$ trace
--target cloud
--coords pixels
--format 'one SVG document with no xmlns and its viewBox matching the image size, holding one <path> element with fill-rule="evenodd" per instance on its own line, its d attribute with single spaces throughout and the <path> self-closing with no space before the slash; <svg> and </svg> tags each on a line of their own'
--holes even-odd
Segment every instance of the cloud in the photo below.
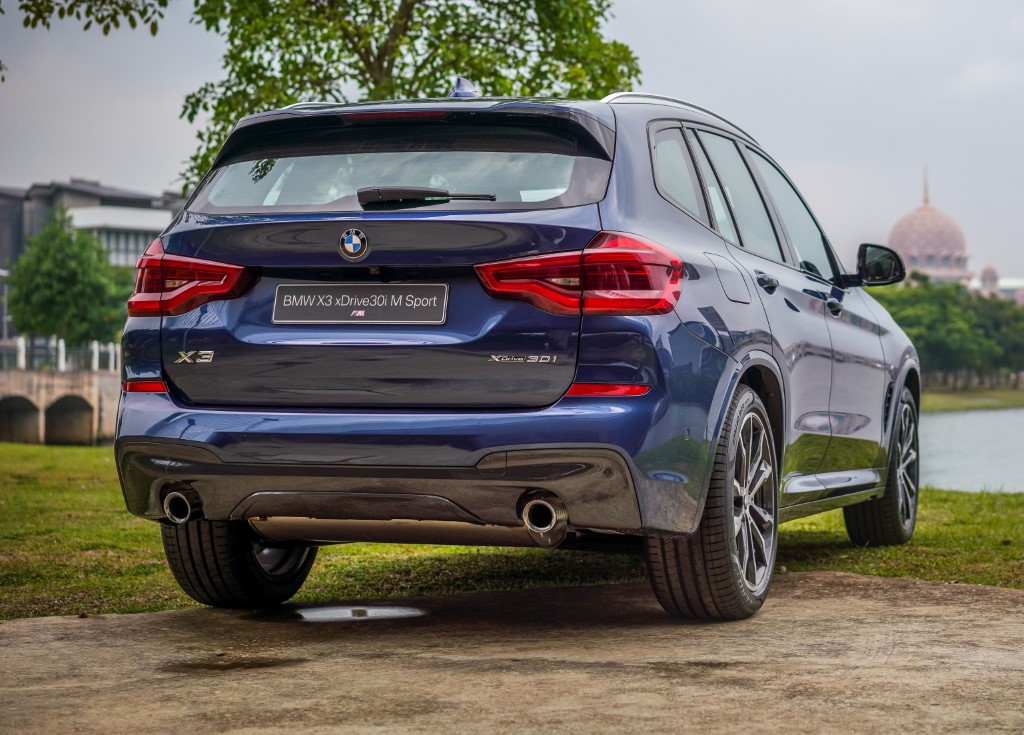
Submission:
<svg viewBox="0 0 1024 735">
<path fill-rule="evenodd" d="M 950 89 L 955 93 L 962 96 L 983 96 L 1008 91 L 1020 86 L 1024 79 L 1024 68 L 1019 64 L 1013 64 L 997 59 L 990 59 L 984 61 L 972 62 L 963 67 L 950 81 Z"/>
</svg>

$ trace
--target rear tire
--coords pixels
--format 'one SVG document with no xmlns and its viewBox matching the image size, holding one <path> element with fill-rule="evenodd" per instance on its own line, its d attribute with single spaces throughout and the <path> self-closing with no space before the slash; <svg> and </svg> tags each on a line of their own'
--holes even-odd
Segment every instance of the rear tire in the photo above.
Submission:
<svg viewBox="0 0 1024 735">
<path fill-rule="evenodd" d="M 686 539 L 646 538 L 645 545 L 649 577 L 656 597 L 667 612 L 681 618 L 735 620 L 749 617 L 759 610 L 769 590 L 777 548 L 777 503 L 778 469 L 771 426 L 765 407 L 755 392 L 745 385 L 739 385 L 732 400 L 717 449 L 704 513 L 697 531 Z"/>
<path fill-rule="evenodd" d="M 306 580 L 317 553 L 316 547 L 270 547 L 243 522 L 194 520 L 183 524 L 161 523 L 162 538 L 167 561 L 177 582 L 190 597 L 206 605 L 229 608 L 260 608 L 280 604 L 294 595 Z"/>
<path fill-rule="evenodd" d="M 881 497 L 844 508 L 844 520 L 848 535 L 852 543 L 858 546 L 880 546 L 904 544 L 910 540 L 915 528 L 918 503 L 919 478 L 918 416 L 916 403 L 910 389 L 904 388 L 897 408 L 896 425 L 894 429 L 885 494 Z"/>
</svg>

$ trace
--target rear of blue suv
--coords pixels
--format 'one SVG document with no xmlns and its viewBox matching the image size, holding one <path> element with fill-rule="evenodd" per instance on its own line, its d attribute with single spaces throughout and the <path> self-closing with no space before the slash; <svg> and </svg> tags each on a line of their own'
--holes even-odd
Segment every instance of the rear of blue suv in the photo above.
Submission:
<svg viewBox="0 0 1024 735">
<path fill-rule="evenodd" d="M 771 391 L 738 390 L 739 369 L 707 309 L 730 313 L 720 274 L 695 267 L 677 241 L 700 243 L 712 234 L 695 222 L 666 233 L 665 223 L 641 231 L 624 216 L 637 193 L 653 184 L 645 126 L 629 146 L 611 104 L 472 99 L 343 106 L 304 105 L 244 119 L 183 211 L 143 256 L 124 334 L 124 381 L 116 444 L 117 464 L 128 509 L 160 523 L 169 564 L 179 583 L 194 599 L 217 606 L 256 607 L 283 602 L 300 588 L 321 544 L 358 541 L 584 547 L 646 543 L 654 587 L 669 610 L 689 617 L 745 617 L 761 606 L 774 564 L 780 444 L 772 429 Z M 747 481 L 748 492 L 722 502 L 739 513 L 732 548 L 739 567 L 717 593 L 705 584 L 699 604 L 671 602 L 672 579 L 694 560 L 664 543 L 690 537 L 700 527 L 713 475 L 728 470 Z M 735 421 L 737 438 L 723 450 L 720 439 Z M 760 325 L 765 312 L 747 297 L 746 304 Z M 749 394 L 750 410 L 734 417 L 738 401 Z M 742 472 L 723 451 L 746 457 Z"/>
</svg>

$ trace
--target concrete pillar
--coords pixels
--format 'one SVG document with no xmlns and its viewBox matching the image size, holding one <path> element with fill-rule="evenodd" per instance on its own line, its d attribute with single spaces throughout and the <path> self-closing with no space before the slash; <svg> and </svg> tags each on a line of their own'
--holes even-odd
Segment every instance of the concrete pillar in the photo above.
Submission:
<svg viewBox="0 0 1024 735">
<path fill-rule="evenodd" d="M 91 372 L 96 373 L 99 371 L 99 355 L 100 349 L 98 341 L 94 340 L 90 342 L 91 358 L 91 364 L 90 366 Z"/>
<path fill-rule="evenodd" d="M 57 340 L 57 351 L 56 366 L 57 372 L 66 372 L 66 345 L 65 340 L 62 338 Z"/>
<path fill-rule="evenodd" d="M 26 370 L 27 364 L 27 345 L 25 337 L 19 336 L 16 340 L 16 353 L 17 369 L 22 371 Z"/>
<path fill-rule="evenodd" d="M 108 363 L 108 370 L 113 373 L 118 371 L 119 367 L 117 366 L 114 346 L 114 342 L 107 342 L 106 349 L 109 358 Z"/>
</svg>

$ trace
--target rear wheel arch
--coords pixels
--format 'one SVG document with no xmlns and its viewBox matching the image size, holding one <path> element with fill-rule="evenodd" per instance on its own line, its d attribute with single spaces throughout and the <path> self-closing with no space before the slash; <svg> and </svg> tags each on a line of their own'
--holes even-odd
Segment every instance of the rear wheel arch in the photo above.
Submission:
<svg viewBox="0 0 1024 735">
<path fill-rule="evenodd" d="M 741 375 L 739 383 L 749 387 L 759 396 L 767 411 L 772 431 L 776 454 L 781 464 L 781 460 L 785 444 L 784 437 L 786 422 L 786 413 L 782 381 L 774 370 L 770 367 L 766 361 L 759 361 L 748 366 Z"/>
<path fill-rule="evenodd" d="M 921 401 L 921 382 L 919 373 L 916 366 L 909 368 L 902 384 L 910 390 L 918 407 L 918 411 L 920 411 Z"/>
<path fill-rule="evenodd" d="M 785 443 L 788 411 L 785 387 L 779 367 L 771 356 L 759 350 L 753 350 L 740 357 L 738 363 L 732 363 L 732 369 L 724 372 L 716 395 L 717 415 L 712 413 L 708 418 L 708 434 L 711 439 L 697 513 L 698 519 L 703 512 L 710 485 L 713 460 L 722 436 L 726 416 L 739 386 L 744 385 L 754 391 L 766 408 L 773 437 L 773 446 L 781 468 Z"/>
</svg>

